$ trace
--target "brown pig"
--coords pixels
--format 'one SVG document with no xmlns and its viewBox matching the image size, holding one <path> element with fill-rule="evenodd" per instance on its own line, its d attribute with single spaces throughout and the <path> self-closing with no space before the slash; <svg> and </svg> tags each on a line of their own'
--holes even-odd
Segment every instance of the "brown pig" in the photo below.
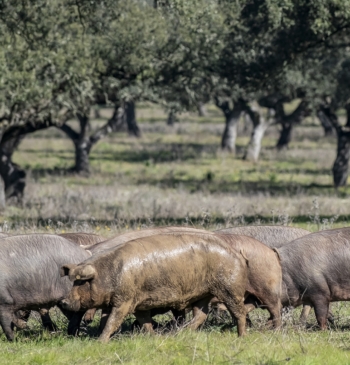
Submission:
<svg viewBox="0 0 350 365">
<path fill-rule="evenodd" d="M 247 284 L 247 268 L 245 259 L 222 240 L 213 235 L 185 234 L 159 235 L 137 239 L 96 255 L 78 265 L 66 265 L 62 267 L 62 275 L 67 275 L 75 283 L 71 292 L 60 304 L 67 310 L 79 311 L 91 308 L 111 308 L 111 313 L 100 337 L 100 341 L 108 341 L 113 332 L 120 326 L 126 315 L 134 312 L 140 324 L 148 331 L 152 331 L 151 318 L 151 310 L 155 308 L 174 308 L 180 311 L 191 305 L 194 309 L 195 315 L 190 325 L 194 330 L 202 321 L 202 316 L 206 316 L 210 300 L 215 296 L 225 304 L 231 315 L 238 320 L 238 335 L 245 334 L 246 311 L 244 305 L 244 297 Z"/>
<path fill-rule="evenodd" d="M 112 248 L 115 248 L 125 243 L 133 240 L 139 238 L 147 237 L 159 234 L 175 232 L 191 232 L 207 234 L 211 232 L 190 227 L 175 227 L 172 226 L 168 227 L 161 227 L 145 229 L 137 231 L 132 231 L 120 234 L 104 241 L 88 246 L 84 247 L 94 255 Z M 90 309 L 92 310 L 87 311 L 84 318 L 85 322 L 90 322 L 93 320 L 94 316 L 96 310 Z M 178 313 L 177 311 L 173 310 L 176 320 L 178 320 L 181 315 L 183 318 L 183 313 Z M 104 320 L 107 314 L 104 310 L 101 317 L 103 318 Z M 102 320 L 100 329 L 102 330 L 103 324 Z M 153 315 L 159 314 L 163 314 L 161 313 L 156 313 Z"/>
<path fill-rule="evenodd" d="M 225 234 L 234 234 L 245 235 L 256 239 L 263 243 L 269 247 L 274 248 L 278 248 L 294 240 L 309 234 L 312 233 L 304 229 L 283 226 L 271 225 L 259 225 L 255 226 L 254 225 L 250 226 L 242 226 L 227 228 L 216 231 L 216 233 Z M 306 322 L 306 320 L 310 312 L 311 307 L 304 304 L 302 313 L 300 319 L 302 322 Z M 330 312 L 329 320 L 333 323 L 333 318 Z"/>
<path fill-rule="evenodd" d="M 152 236 L 157 234 L 161 234 L 175 232 L 188 232 L 201 233 L 205 234 L 209 233 L 208 231 L 194 228 L 190 227 L 181 227 L 172 226 L 168 227 L 162 227 L 152 228 L 136 231 L 132 231 L 121 234 L 106 240 L 89 246 L 88 249 L 93 255 L 118 246 L 125 243 L 135 239 L 140 238 Z"/>
<path fill-rule="evenodd" d="M 247 313 L 259 306 L 268 310 L 270 314 L 270 319 L 274 327 L 281 327 L 281 313 L 282 307 L 281 303 L 282 285 L 282 271 L 280 261 L 276 252 L 262 243 L 255 239 L 250 237 L 230 234 L 217 234 L 215 235 L 227 243 L 233 249 L 243 254 L 247 261 L 248 267 L 248 284 L 246 290 L 246 294 L 247 298 L 245 302 Z"/>
<path fill-rule="evenodd" d="M 250 290 L 246 290 L 251 294 L 247 299 L 246 304 L 246 308 L 248 312 L 260 305 L 270 311 L 272 323 L 277 327 L 280 326 L 280 313 L 281 307 L 280 303 L 281 279 L 281 269 L 277 255 L 263 244 L 249 237 L 239 237 L 235 235 L 228 234 L 221 236 L 239 253 L 244 247 L 244 251 L 249 256 Z M 213 232 L 187 227 L 160 227 L 121 234 L 108 240 L 89 247 L 89 249 L 94 255 L 105 250 L 118 246 L 137 238 L 152 236 L 156 234 L 170 234 L 174 233 L 199 234 L 214 234 Z M 185 313 L 171 308 L 177 322 L 181 323 L 185 317 Z M 158 310 L 153 310 L 152 315 L 162 314 Z M 91 320 L 91 310 L 85 315 L 90 317 L 85 320 Z M 213 300 L 210 304 L 215 305 L 217 300 Z M 217 235 L 222 232 L 218 231 L 215 233 Z M 104 310 L 103 317 L 107 314 Z M 101 330 L 103 326 L 103 322 L 101 322 Z"/>
</svg>

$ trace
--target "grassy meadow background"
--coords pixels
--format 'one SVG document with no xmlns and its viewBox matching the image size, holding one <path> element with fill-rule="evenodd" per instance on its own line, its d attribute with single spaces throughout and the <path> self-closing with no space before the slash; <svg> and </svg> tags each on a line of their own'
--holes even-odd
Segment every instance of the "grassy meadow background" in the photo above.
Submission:
<svg viewBox="0 0 350 365">
<path fill-rule="evenodd" d="M 331 168 L 335 158 L 336 138 L 324 137 L 319 121 L 309 118 L 295 128 L 292 142 L 288 150 L 277 152 L 275 146 L 278 134 L 277 127 L 271 127 L 266 134 L 259 163 L 255 164 L 241 159 L 249 139 L 250 127 L 240 123 L 236 156 L 221 152 L 220 145 L 223 123 L 221 112 L 212 106 L 208 106 L 208 116 L 202 118 L 190 113 L 181 115 L 179 123 L 172 127 L 165 124 L 166 116 L 159 108 L 149 104 L 138 105 L 137 116 L 143 134 L 140 140 L 118 132 L 99 142 L 91 154 L 91 176 L 83 177 L 67 173 L 74 160 L 73 144 L 58 129 L 52 129 L 38 132 L 25 138 L 14 156 L 14 161 L 27 169 L 28 175 L 23 207 L 8 206 L 0 218 L 0 229 L 9 233 L 88 231 L 107 236 L 130 230 L 163 225 L 188 225 L 212 230 L 241 224 L 282 224 L 305 228 L 312 231 L 349 225 L 350 187 L 335 191 L 332 185 Z M 167 332 L 151 336 L 130 333 L 127 328 L 107 345 L 99 344 L 95 339 L 97 322 L 83 329 L 79 339 L 70 339 L 65 334 L 66 320 L 54 313 L 60 329 L 56 334 L 44 333 L 35 316 L 31 319 L 28 331 L 17 332 L 17 341 L 11 345 L 2 334 L 0 340 L 0 364 L 239 364 L 329 364 L 350 363 L 350 307 L 345 303 L 335 303 L 332 308 L 336 318 L 336 325 L 324 333 L 315 329 L 315 317 L 311 315 L 306 329 L 298 325 L 298 310 L 285 314 L 285 327 L 278 333 L 263 328 L 266 315 L 262 310 L 255 311 L 252 317 L 255 326 L 249 330 L 246 338 L 238 339 L 235 331 L 223 331 L 212 317 L 203 330 L 193 333 L 183 330 L 177 333 Z M 101 119 L 92 121 L 93 129 L 110 116 L 111 110 L 101 109 Z"/>
</svg>

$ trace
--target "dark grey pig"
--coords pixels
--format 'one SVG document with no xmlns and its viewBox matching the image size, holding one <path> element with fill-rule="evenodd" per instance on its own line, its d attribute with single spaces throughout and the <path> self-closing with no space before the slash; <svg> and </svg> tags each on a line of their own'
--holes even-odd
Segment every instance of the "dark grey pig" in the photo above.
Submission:
<svg viewBox="0 0 350 365">
<path fill-rule="evenodd" d="M 328 315 L 330 302 L 339 301 L 350 301 L 350 228 L 327 230 L 307 235 L 277 249 L 281 261 L 283 286 L 282 289 L 282 304 L 285 306 L 291 305 L 295 307 L 304 304 L 314 307 L 317 321 L 321 329 L 325 329 Z"/>
<path fill-rule="evenodd" d="M 268 246 L 272 248 L 278 248 L 289 242 L 304 236 L 310 234 L 310 232 L 306 230 L 298 228 L 282 226 L 270 225 L 265 226 L 261 225 L 257 226 L 242 226 L 222 229 L 215 232 L 217 233 L 226 234 L 245 235 L 254 238 Z"/>
<path fill-rule="evenodd" d="M 47 310 L 54 306 L 70 292 L 73 284 L 66 278 L 61 278 L 60 273 L 61 266 L 68 261 L 79 263 L 92 256 L 79 246 L 57 235 L 41 234 L 28 234 L 8 237 L 1 239 L 0 252 L 0 324 L 8 340 L 12 341 L 14 337 L 13 326 L 23 328 L 23 323 L 15 313 L 19 311 L 37 310 L 35 311 Z M 63 312 L 69 320 L 68 333 L 75 334 L 78 330 L 83 313 L 74 313 L 64 310 Z"/>
<path fill-rule="evenodd" d="M 78 244 L 81 246 L 88 246 L 93 245 L 97 243 L 102 242 L 106 240 L 106 238 L 96 234 L 90 233 L 78 232 L 76 233 L 67 233 L 57 234 L 60 236 L 70 241 Z"/>
</svg>

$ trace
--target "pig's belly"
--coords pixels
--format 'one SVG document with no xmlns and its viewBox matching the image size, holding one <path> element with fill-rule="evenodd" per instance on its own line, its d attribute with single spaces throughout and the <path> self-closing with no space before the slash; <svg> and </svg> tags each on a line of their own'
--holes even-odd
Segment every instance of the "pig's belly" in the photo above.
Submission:
<svg viewBox="0 0 350 365">
<path fill-rule="evenodd" d="M 195 290 L 190 293 L 180 293 L 173 290 L 156 290 L 151 293 L 147 293 L 139 300 L 135 310 L 148 310 L 154 308 L 164 307 L 168 307 L 180 310 L 184 309 L 189 306 L 193 303 L 205 297 L 210 296 L 210 293 L 206 290 Z"/>
</svg>

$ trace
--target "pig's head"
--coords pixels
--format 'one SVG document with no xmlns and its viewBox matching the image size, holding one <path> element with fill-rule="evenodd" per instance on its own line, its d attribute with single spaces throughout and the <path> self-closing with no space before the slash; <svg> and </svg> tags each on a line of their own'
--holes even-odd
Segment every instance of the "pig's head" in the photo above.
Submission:
<svg viewBox="0 0 350 365">
<path fill-rule="evenodd" d="M 97 271 L 94 265 L 88 264 L 78 265 L 71 264 L 62 266 L 61 271 L 61 276 L 68 276 L 70 280 L 74 283 L 69 295 L 64 299 L 60 303 L 63 309 L 75 311 L 85 310 L 91 308 L 98 308 L 103 306 L 108 299 L 106 297 L 106 293 L 99 284 L 99 280 Z"/>
</svg>

